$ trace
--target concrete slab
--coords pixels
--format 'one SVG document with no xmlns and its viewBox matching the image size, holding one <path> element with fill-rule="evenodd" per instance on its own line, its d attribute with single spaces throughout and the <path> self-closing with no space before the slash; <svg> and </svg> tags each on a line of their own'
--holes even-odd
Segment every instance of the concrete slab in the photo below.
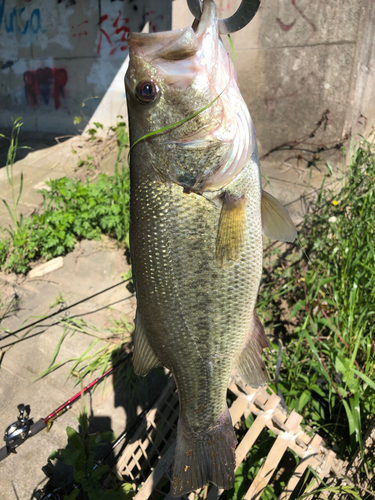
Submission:
<svg viewBox="0 0 375 500">
<path fill-rule="evenodd" d="M 91 330 L 99 338 L 107 335 L 113 321 L 122 318 L 131 324 L 134 315 L 135 303 L 124 283 L 72 308 L 67 316 L 63 313 L 42 322 L 41 326 L 28 333 L 22 332 L 16 338 L 11 336 L 0 341 L 1 357 L 1 373 L 0 395 L 2 402 L 2 410 L 0 416 L 0 429 L 4 429 L 17 418 L 17 404 L 30 404 L 32 415 L 36 420 L 47 415 L 80 390 L 73 378 L 66 379 L 71 366 L 67 364 L 43 378 L 37 380 L 36 376 L 48 367 L 63 331 L 63 326 L 55 321 L 64 316 L 68 318 L 81 317 L 102 331 Z M 2 298 L 7 288 L 9 298 L 16 293 L 18 298 L 18 307 L 15 313 L 1 322 L 1 327 L 13 331 L 23 324 L 29 324 L 37 318 L 57 310 L 49 308 L 60 292 L 69 305 L 77 302 L 121 282 L 121 274 L 129 269 L 123 250 L 117 249 L 115 245 L 103 240 L 102 242 L 81 242 L 69 256 L 64 257 L 64 266 L 42 278 L 21 279 L 11 275 L 0 274 Z M 47 462 L 48 455 L 57 448 L 66 446 L 66 425 L 77 427 L 76 417 L 81 409 L 78 402 L 68 413 L 60 417 L 49 434 L 43 431 L 24 443 L 19 449 L 18 453 L 1 462 L 0 489 L 2 498 L 29 500 L 34 488 L 45 479 L 41 469 Z M 86 403 L 93 417 L 93 430 L 113 430 L 117 435 L 123 431 L 129 418 L 133 418 L 142 408 L 139 402 L 145 404 L 160 383 L 160 378 L 154 376 L 149 385 L 143 378 L 139 386 L 140 400 L 136 398 L 134 379 L 128 380 L 128 388 L 122 383 L 113 390 L 113 376 L 109 379 L 90 396 L 86 396 Z M 76 331 L 65 338 L 56 361 L 77 357 L 86 350 L 95 337 Z M 127 306 L 122 310 L 124 302 Z M 7 334 L 1 331 L 2 336 Z"/>
</svg>

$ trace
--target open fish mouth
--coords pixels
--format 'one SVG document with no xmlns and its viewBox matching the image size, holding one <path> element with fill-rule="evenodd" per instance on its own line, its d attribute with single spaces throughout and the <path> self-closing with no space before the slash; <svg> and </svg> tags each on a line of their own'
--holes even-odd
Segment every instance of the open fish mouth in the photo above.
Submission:
<svg viewBox="0 0 375 500">
<path fill-rule="evenodd" d="M 206 0 L 200 21 L 195 20 L 192 27 L 164 32 L 152 33 L 129 33 L 128 38 L 130 57 L 134 56 L 142 58 L 152 64 L 157 65 L 158 72 L 168 85 L 172 85 L 177 82 L 181 85 L 185 81 L 195 77 L 198 72 L 204 69 L 209 70 L 212 78 L 212 70 L 215 70 L 217 59 L 217 48 L 219 39 L 218 28 L 218 21 L 216 7 L 212 0 Z M 204 52 L 204 57 L 200 57 L 200 64 L 193 58 L 199 52 Z"/>
</svg>

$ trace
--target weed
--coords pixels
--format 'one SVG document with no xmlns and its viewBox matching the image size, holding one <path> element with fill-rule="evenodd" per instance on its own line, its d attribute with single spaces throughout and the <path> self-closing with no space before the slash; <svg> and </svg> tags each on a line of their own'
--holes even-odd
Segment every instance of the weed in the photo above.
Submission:
<svg viewBox="0 0 375 500">
<path fill-rule="evenodd" d="M 114 176 L 100 174 L 95 182 L 84 182 L 67 178 L 47 181 L 47 187 L 38 192 L 43 196 L 43 208 L 40 213 L 35 213 L 29 218 L 17 217 L 17 207 L 22 191 L 23 175 L 17 197 L 14 189 L 13 174 L 13 162 L 16 154 L 20 122 L 16 122 L 8 154 L 9 160 L 8 178 L 12 188 L 13 209 L 4 200 L 15 227 L 8 230 L 10 238 L 0 237 L 0 269 L 21 273 L 27 273 L 30 263 L 41 258 L 47 260 L 65 254 L 73 249 L 76 242 L 82 239 L 99 239 L 104 234 L 116 238 L 121 245 L 129 246 L 129 206 L 130 194 L 129 170 L 123 164 L 123 152 L 128 146 L 128 136 L 123 121 L 112 129 L 117 133 L 118 152 Z"/>
<path fill-rule="evenodd" d="M 18 219 L 17 210 L 23 188 L 23 173 L 21 172 L 19 189 L 18 187 L 18 194 L 15 187 L 13 171 L 14 162 L 16 158 L 17 150 L 20 149 L 18 145 L 20 129 L 22 125 L 20 116 L 13 123 L 12 131 L 9 140 L 10 144 L 8 150 L 6 164 L 6 171 L 8 182 L 11 188 L 12 196 L 12 203 L 11 207 L 3 198 L 3 202 L 12 220 L 13 226 L 8 229 L 6 229 L 12 238 L 17 238 L 18 233 L 22 231 L 23 221 L 22 213 Z M 8 139 L 3 134 L 0 134 L 0 138 Z"/>
<path fill-rule="evenodd" d="M 342 457 L 349 458 L 362 446 L 362 436 L 375 410 L 375 301 L 375 250 L 374 243 L 375 211 L 375 156 L 372 144 L 364 139 L 358 146 L 339 193 L 334 194 L 322 186 L 316 208 L 305 219 L 299 232 L 298 244 L 285 247 L 283 252 L 271 245 L 266 252 L 264 278 L 260 289 L 258 309 L 267 326 L 273 326 L 276 336 L 283 339 L 282 365 L 278 386 L 284 396 L 289 410 L 295 409 L 304 416 L 304 422 L 322 433 L 330 445 L 336 444 Z M 274 371 L 277 357 L 275 353 L 270 361 L 270 374 Z M 278 345 L 272 344 L 276 353 Z M 273 381 L 271 388 L 277 389 Z"/>
<path fill-rule="evenodd" d="M 124 483 L 117 485 L 117 489 L 106 489 L 103 485 L 103 476 L 107 474 L 110 470 L 109 466 L 95 460 L 95 453 L 98 447 L 108 444 L 114 437 L 112 431 L 92 433 L 89 432 L 89 419 L 87 415 L 87 410 L 82 397 L 82 410 L 78 420 L 80 427 L 79 433 L 71 427 L 67 427 L 68 447 L 65 449 L 58 449 L 49 456 L 49 460 L 57 459 L 68 465 L 73 467 L 74 471 L 75 489 L 66 497 L 66 500 L 74 500 L 82 492 L 84 492 L 84 497 L 90 500 L 125 500 L 133 497 L 133 491 L 131 485 Z M 82 392 L 83 388 L 82 377 L 81 379 Z"/>
<path fill-rule="evenodd" d="M 131 333 L 134 327 L 127 322 L 125 318 L 113 322 L 113 326 L 105 331 L 93 325 L 78 317 L 79 318 L 65 318 L 60 320 L 59 323 L 63 328 L 63 332 L 53 354 L 50 364 L 47 369 L 40 373 L 39 377 L 45 376 L 67 363 L 73 363 L 68 375 L 70 375 L 78 371 L 82 377 L 93 374 L 94 372 L 99 371 L 101 375 L 108 369 L 111 364 L 115 364 L 124 355 L 124 349 L 131 341 Z M 55 363 L 64 340 L 69 334 L 72 335 L 77 332 L 93 337 L 94 339 L 83 353 L 76 357 L 60 361 Z M 128 379 L 128 373 L 124 376 Z"/>
</svg>

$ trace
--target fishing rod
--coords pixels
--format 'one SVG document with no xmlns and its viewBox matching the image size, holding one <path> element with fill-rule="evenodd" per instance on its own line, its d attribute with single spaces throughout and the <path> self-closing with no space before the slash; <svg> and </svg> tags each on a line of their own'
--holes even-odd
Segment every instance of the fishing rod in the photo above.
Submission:
<svg viewBox="0 0 375 500">
<path fill-rule="evenodd" d="M 30 413 L 30 406 L 22 404 L 18 405 L 19 416 L 17 417 L 17 421 L 6 428 L 4 435 L 5 446 L 0 449 L 0 462 L 12 453 L 17 453 L 16 448 L 25 442 L 25 440 L 41 431 L 43 429 L 47 427 L 48 432 L 54 420 L 71 408 L 72 405 L 92 388 L 99 383 L 123 363 L 132 356 L 133 352 L 129 352 L 126 356 L 72 397 L 52 412 L 46 417 L 41 419 L 34 423 L 29 417 Z"/>
<path fill-rule="evenodd" d="M 136 430 L 139 426 L 141 422 L 155 405 L 162 394 L 170 385 L 174 384 L 173 378 L 169 375 L 169 381 L 166 386 L 162 389 L 152 401 L 137 417 L 133 423 L 130 428 L 122 432 L 118 438 L 112 442 L 110 447 L 108 451 L 103 455 L 101 459 L 97 461 L 92 470 L 95 470 L 107 459 L 117 446 Z M 60 487 L 56 488 L 51 492 L 45 494 L 38 499 L 40 500 L 63 500 L 66 495 L 71 493 L 75 489 L 79 488 L 80 483 L 73 485 L 68 493 L 61 488 Z"/>
</svg>

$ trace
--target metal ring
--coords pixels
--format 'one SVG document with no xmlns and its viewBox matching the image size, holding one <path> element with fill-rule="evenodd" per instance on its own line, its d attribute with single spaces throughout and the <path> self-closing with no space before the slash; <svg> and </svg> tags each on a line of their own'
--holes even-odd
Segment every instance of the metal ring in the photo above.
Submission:
<svg viewBox="0 0 375 500">
<path fill-rule="evenodd" d="M 259 8 L 261 0 L 242 0 L 241 4 L 237 11 L 230 17 L 225 19 L 218 19 L 219 29 L 219 33 L 223 35 L 236 32 L 244 27 L 252 20 Z M 203 2 L 200 0 L 187 0 L 188 7 L 195 18 L 199 20 L 201 16 Z"/>
</svg>

